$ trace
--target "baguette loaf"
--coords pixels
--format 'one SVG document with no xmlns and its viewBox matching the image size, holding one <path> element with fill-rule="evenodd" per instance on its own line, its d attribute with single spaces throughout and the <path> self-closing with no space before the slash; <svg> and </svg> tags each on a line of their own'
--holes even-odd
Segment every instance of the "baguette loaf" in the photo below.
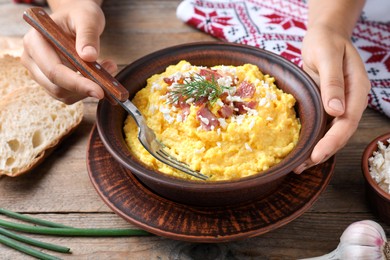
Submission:
<svg viewBox="0 0 390 260">
<path fill-rule="evenodd" d="M 29 77 L 27 70 L 22 65 L 18 57 L 4 56 L 0 61 L 0 154 L 0 175 L 17 176 L 27 172 L 31 170 L 46 158 L 50 151 L 54 149 L 58 143 L 74 129 L 79 125 L 83 117 L 83 103 L 79 102 L 72 105 L 67 105 L 51 97 L 45 90 Z"/>
</svg>

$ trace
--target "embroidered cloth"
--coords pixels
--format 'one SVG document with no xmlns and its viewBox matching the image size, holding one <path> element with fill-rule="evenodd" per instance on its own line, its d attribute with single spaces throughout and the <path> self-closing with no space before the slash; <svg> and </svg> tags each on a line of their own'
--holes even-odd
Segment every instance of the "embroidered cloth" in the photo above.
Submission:
<svg viewBox="0 0 390 260">
<path fill-rule="evenodd" d="M 302 66 L 301 49 L 302 41 L 306 31 L 307 17 L 308 10 L 306 1 L 299 0 L 198 0 L 183 0 L 177 8 L 177 17 L 185 23 L 217 38 L 224 41 L 245 44 L 265 49 L 281 55 L 299 66 Z M 390 15 L 390 0 L 367 0 L 366 6 L 353 32 L 352 41 L 363 59 L 372 87 L 369 94 L 369 102 L 368 106 L 390 117 Z"/>
</svg>

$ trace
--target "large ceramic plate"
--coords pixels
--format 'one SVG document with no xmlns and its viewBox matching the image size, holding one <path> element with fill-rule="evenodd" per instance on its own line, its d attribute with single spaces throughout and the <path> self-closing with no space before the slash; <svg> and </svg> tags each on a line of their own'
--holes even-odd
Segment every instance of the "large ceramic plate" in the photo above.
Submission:
<svg viewBox="0 0 390 260">
<path fill-rule="evenodd" d="M 135 225 L 154 234 L 174 239 L 195 242 L 224 242 L 242 239 L 260 235 L 280 227 L 288 223 L 298 217 L 311 207 L 330 181 L 334 168 L 334 157 L 327 161 L 298 175 L 292 173 L 287 176 L 276 192 L 265 198 L 249 202 L 245 204 L 220 207 L 197 207 L 176 203 L 162 197 L 152 192 L 140 183 L 129 170 L 121 166 L 109 153 L 104 146 L 95 127 L 91 132 L 87 154 L 87 165 L 90 178 L 96 190 L 103 200 L 113 211 L 126 220 Z"/>
</svg>

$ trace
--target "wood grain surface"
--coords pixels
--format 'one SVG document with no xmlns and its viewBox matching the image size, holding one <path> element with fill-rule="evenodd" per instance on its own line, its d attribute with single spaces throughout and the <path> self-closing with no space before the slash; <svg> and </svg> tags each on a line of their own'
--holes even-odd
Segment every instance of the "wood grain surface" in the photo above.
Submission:
<svg viewBox="0 0 390 260">
<path fill-rule="evenodd" d="M 310 208 L 327 186 L 333 174 L 335 162 L 334 157 L 322 164 L 311 168 L 299 175 L 293 173 L 286 176 L 274 192 L 267 196 L 237 204 L 218 206 L 201 207 L 175 202 L 153 192 L 144 185 L 132 172 L 121 165 L 110 155 L 99 136 L 98 132 L 95 127 L 91 133 L 88 146 L 87 161 L 89 175 L 94 186 L 101 197 L 112 210 L 131 223 L 154 234 L 174 239 L 193 242 L 208 242 L 217 243 L 241 240 L 263 234 L 285 225 L 301 215 Z"/>
<path fill-rule="evenodd" d="M 379 222 L 390 235 L 390 227 L 377 218 L 366 201 L 364 182 L 360 167 L 363 150 L 372 139 L 390 130 L 390 119 L 368 108 L 364 114 L 358 129 L 345 148 L 337 154 L 334 176 L 325 191 L 308 211 L 298 218 L 286 225 L 260 236 L 239 241 L 218 244 L 185 242 L 157 236 L 121 238 L 88 238 L 56 237 L 38 235 L 30 236 L 44 241 L 68 246 L 73 250 L 71 255 L 53 254 L 64 259 L 238 259 L 296 259 L 324 254 L 332 250 L 337 246 L 341 233 L 352 222 L 365 219 L 371 219 Z M 86 163 L 87 149 L 89 135 L 95 122 L 96 103 L 95 99 L 85 99 L 85 117 L 79 128 L 66 141 L 62 143 L 46 161 L 29 174 L 16 178 L 0 177 L 0 207 L 37 217 L 77 227 L 135 227 L 116 215 L 102 200 L 89 180 Z M 187 26 L 177 19 L 175 13 L 179 0 L 145 0 L 141 1 L 119 0 L 106 0 L 103 7 L 107 20 L 106 30 L 102 36 L 101 58 L 113 58 L 121 67 L 153 51 L 176 44 L 198 41 L 208 41 L 212 38 Z M 22 20 L 24 5 L 14 5 L 10 0 L 0 0 L 0 35 L 21 37 L 29 28 Z M 32 259 L 32 258 L 0 245 L 0 259 Z"/>
</svg>

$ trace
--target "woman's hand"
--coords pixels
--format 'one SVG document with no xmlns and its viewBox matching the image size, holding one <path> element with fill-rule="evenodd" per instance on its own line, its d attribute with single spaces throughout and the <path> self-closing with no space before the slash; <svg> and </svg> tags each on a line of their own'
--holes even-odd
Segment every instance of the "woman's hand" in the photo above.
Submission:
<svg viewBox="0 0 390 260">
<path fill-rule="evenodd" d="M 75 71 L 73 67 L 58 55 L 54 48 L 33 28 L 24 36 L 24 52 L 22 56 L 22 61 L 25 66 L 30 72 L 33 78 L 49 92 L 52 96 L 67 104 L 71 104 L 89 96 L 99 99 L 104 98 L 104 92 L 97 84 L 85 78 Z M 99 55 L 99 38 L 104 29 L 105 23 L 104 15 L 97 1 L 89 0 L 77 0 L 73 1 L 63 1 L 56 5 L 51 16 L 54 21 L 71 37 L 75 37 L 77 54 L 83 59 L 91 62 L 96 61 Z M 118 68 L 112 61 L 103 61 L 102 64 L 111 74 Z"/>
<path fill-rule="evenodd" d="M 324 162 L 346 145 L 347 142 L 354 133 L 357 128 L 362 115 L 367 105 L 368 93 L 371 86 L 363 63 L 357 51 L 350 40 L 348 35 L 335 31 L 331 28 L 324 25 L 317 25 L 308 30 L 303 42 L 302 53 L 304 65 L 304 69 L 316 82 L 320 88 L 324 108 L 327 114 L 333 118 L 326 133 L 322 139 L 316 144 L 309 160 L 294 171 L 299 174 L 305 169 L 311 166 Z"/>
</svg>

